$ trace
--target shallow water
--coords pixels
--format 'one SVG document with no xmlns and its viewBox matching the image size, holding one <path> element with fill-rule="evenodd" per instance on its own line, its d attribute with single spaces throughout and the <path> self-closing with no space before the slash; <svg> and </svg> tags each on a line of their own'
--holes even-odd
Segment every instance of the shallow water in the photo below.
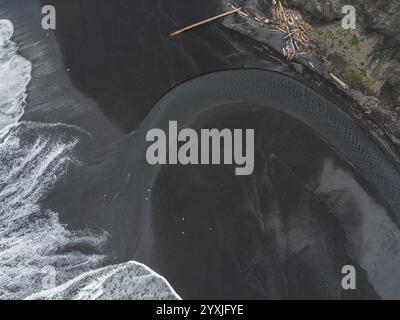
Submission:
<svg viewBox="0 0 400 320">
<path fill-rule="evenodd" d="M 179 87 L 162 99 L 146 120 L 145 128 L 166 128 L 168 119 L 175 119 L 195 128 L 256 128 L 256 171 L 249 177 L 235 177 L 233 166 L 166 166 L 154 169 L 144 163 L 140 138 L 147 130 L 140 130 L 132 136 L 133 150 L 140 150 L 139 155 L 130 154 L 135 163 L 129 189 L 132 194 L 142 194 L 133 203 L 130 217 L 138 212 L 145 212 L 147 218 L 135 222 L 144 226 L 141 241 L 129 236 L 131 251 L 163 272 L 184 298 L 285 299 L 291 298 L 334 299 L 390 297 L 398 297 L 399 277 L 397 270 L 399 245 L 398 226 L 387 204 L 366 179 L 374 172 L 388 183 L 381 175 L 387 169 L 373 169 L 375 165 L 368 166 L 368 157 L 374 153 L 370 148 L 365 159 L 362 144 L 357 146 L 357 127 L 346 126 L 355 153 L 345 162 L 339 151 L 344 150 L 353 152 L 339 136 L 345 121 L 335 107 L 330 108 L 326 102 L 316 106 L 314 93 L 309 92 L 309 105 L 304 109 L 298 94 L 303 91 L 301 84 L 274 74 L 257 71 L 241 71 L 242 79 L 234 78 L 236 71 L 200 78 Z M 341 268 L 347 264 L 355 265 L 358 271 L 358 291 L 348 292 L 341 289 Z M 264 108 L 246 104 L 222 106 L 230 100 L 257 101 L 264 104 Z M 276 90 L 262 89 L 264 74 L 268 75 Z M 200 101 L 205 89 L 209 94 L 206 104 Z M 259 79 L 258 88 L 251 85 L 253 78 Z M 192 105 L 182 103 L 193 97 Z M 320 126 L 326 120 L 327 128 Z M 258 95 L 264 96 L 265 101 L 259 99 Z M 337 138 L 328 138 L 331 133 Z"/>
<path fill-rule="evenodd" d="M 41 203 L 42 200 L 71 166 L 79 166 L 79 162 L 74 155 L 74 150 L 81 138 L 85 136 L 79 129 L 62 125 L 49 125 L 33 123 L 20 123 L 9 127 L 0 134 L 0 197 L 1 201 L 0 214 L 0 299 L 7 299 L 23 298 L 30 294 L 42 290 L 42 280 L 50 266 L 57 270 L 56 283 L 60 284 L 71 278 L 100 265 L 106 259 L 102 253 L 88 255 L 76 248 L 88 247 L 101 252 L 101 248 L 107 240 L 107 234 L 103 233 L 94 234 L 90 230 L 70 231 L 60 223 L 58 214 Z"/>
<path fill-rule="evenodd" d="M 0 299 L 23 298 L 34 292 L 42 290 L 42 279 L 50 266 L 57 269 L 56 283 L 60 284 L 68 279 L 97 266 L 106 259 L 103 253 L 86 255 L 73 247 L 101 248 L 107 240 L 107 234 L 102 233 L 95 234 L 88 230 L 72 232 L 68 230 L 60 223 L 58 214 L 42 204 L 42 200 L 66 172 L 69 167 L 81 165 L 75 155 L 75 149 L 80 141 L 89 138 L 81 129 L 63 124 L 44 124 L 18 121 L 22 116 L 26 104 L 27 86 L 31 78 L 31 63 L 18 54 L 16 44 L 10 40 L 15 30 L 10 20 L 0 20 L 0 197 L 1 201 L 0 218 Z"/>
</svg>

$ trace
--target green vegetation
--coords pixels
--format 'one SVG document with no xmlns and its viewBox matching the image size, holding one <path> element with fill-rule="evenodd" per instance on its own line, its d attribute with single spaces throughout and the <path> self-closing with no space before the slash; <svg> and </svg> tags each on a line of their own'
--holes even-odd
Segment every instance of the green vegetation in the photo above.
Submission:
<svg viewBox="0 0 400 320">
<path fill-rule="evenodd" d="M 373 94 L 373 88 L 376 82 L 373 78 L 369 76 L 367 71 L 363 68 L 359 66 L 354 66 L 356 67 L 350 67 L 346 73 L 345 72 L 345 76 L 348 80 L 349 87 L 350 86 L 364 91 L 369 94 Z"/>
<path fill-rule="evenodd" d="M 343 29 L 340 24 L 333 25 L 317 28 L 312 31 L 311 36 L 313 42 L 320 52 L 328 61 L 334 73 L 347 83 L 350 88 L 359 90 L 369 95 L 373 94 L 377 83 L 368 70 L 370 66 L 369 59 L 372 55 L 373 48 L 372 45 L 377 45 L 365 40 L 358 32 Z M 381 54 L 381 50 L 376 49 L 375 54 Z M 373 67 L 378 68 L 378 66 Z"/>
<path fill-rule="evenodd" d="M 384 59 L 385 50 L 383 46 L 377 46 L 373 49 L 372 53 L 372 57 L 374 61 L 378 61 L 382 60 L 383 57 Z"/>
<path fill-rule="evenodd" d="M 359 45 L 361 41 L 359 37 L 357 35 L 353 35 L 351 39 L 351 45 L 353 46 L 357 46 Z"/>
</svg>

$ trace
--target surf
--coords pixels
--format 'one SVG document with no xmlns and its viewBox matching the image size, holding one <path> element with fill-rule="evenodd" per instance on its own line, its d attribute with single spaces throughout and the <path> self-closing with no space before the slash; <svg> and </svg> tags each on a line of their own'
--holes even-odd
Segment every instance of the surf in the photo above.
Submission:
<svg viewBox="0 0 400 320">
<path fill-rule="evenodd" d="M 57 267 L 56 284 L 60 284 L 82 273 L 104 264 L 106 259 L 105 254 L 99 253 L 108 242 L 108 234 L 104 232 L 94 232 L 88 229 L 77 231 L 69 230 L 59 221 L 58 213 L 43 205 L 43 200 L 54 188 L 58 181 L 64 177 L 70 169 L 81 165 L 76 153 L 77 146 L 89 137 L 84 131 L 76 127 L 60 124 L 47 124 L 28 122 L 19 122 L 25 111 L 28 86 L 31 80 L 32 64 L 18 53 L 18 46 L 12 39 L 14 28 L 10 20 L 0 20 L 0 203 L 0 299 L 20 299 L 42 290 L 42 281 L 46 267 L 50 266 Z"/>
<path fill-rule="evenodd" d="M 27 98 L 26 88 L 31 81 L 32 63 L 18 54 L 18 48 L 15 42 L 11 41 L 14 31 L 14 27 L 11 21 L 7 20 L 0 20 L 0 131 L 8 125 L 15 123 L 23 116 Z"/>
</svg>

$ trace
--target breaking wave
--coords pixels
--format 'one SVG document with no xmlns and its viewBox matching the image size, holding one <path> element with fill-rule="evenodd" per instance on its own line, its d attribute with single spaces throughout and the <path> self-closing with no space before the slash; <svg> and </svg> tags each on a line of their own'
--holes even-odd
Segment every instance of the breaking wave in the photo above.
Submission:
<svg viewBox="0 0 400 320">
<path fill-rule="evenodd" d="M 76 127 L 58 124 L 54 125 L 24 122 L 17 123 L 23 114 L 26 103 L 27 87 L 31 79 L 32 66 L 29 61 L 17 54 L 18 47 L 10 40 L 14 31 L 13 24 L 8 20 L 0 20 L 0 202 L 0 299 L 19 299 L 44 289 L 42 284 L 46 269 L 50 266 L 56 270 L 55 285 L 60 284 L 81 274 L 99 266 L 105 259 L 105 255 L 82 253 L 77 247 L 93 248 L 92 252 L 101 252 L 101 248 L 107 243 L 108 235 L 102 232 L 96 233 L 89 231 L 69 231 L 59 221 L 58 214 L 45 207 L 41 201 L 55 185 L 57 181 L 65 175 L 69 167 L 81 165 L 75 155 L 75 148 L 86 134 Z"/>
<path fill-rule="evenodd" d="M 146 266 L 140 263 L 131 261 L 118 265 L 112 265 L 83 274 L 76 278 L 56 288 L 35 294 L 27 298 L 27 300 L 111 300 L 115 299 L 122 300 L 181 300 L 180 296 L 176 293 L 167 280 Z"/>
<path fill-rule="evenodd" d="M 63 125 L 56 125 L 28 123 L 19 123 L 7 128 L 0 136 L 0 198 L 2 204 L 0 210 L 0 299 L 23 298 L 28 295 L 42 290 L 42 282 L 46 268 L 50 266 L 57 270 L 56 279 L 56 284 L 62 283 L 101 264 L 105 258 L 102 254 L 89 255 L 73 248 L 85 246 L 91 248 L 95 251 L 105 245 L 107 241 L 107 234 L 95 234 L 89 231 L 69 231 L 60 223 L 57 214 L 44 206 L 41 201 L 54 186 L 58 179 L 64 175 L 70 166 L 78 166 L 79 162 L 74 155 L 74 149 L 80 141 L 78 129 Z"/>
<path fill-rule="evenodd" d="M 0 20 L 0 131 L 8 125 L 15 123 L 22 117 L 26 103 L 26 88 L 31 79 L 32 63 L 17 53 L 18 48 L 11 38 L 14 32 L 13 24 L 8 20 Z"/>
</svg>

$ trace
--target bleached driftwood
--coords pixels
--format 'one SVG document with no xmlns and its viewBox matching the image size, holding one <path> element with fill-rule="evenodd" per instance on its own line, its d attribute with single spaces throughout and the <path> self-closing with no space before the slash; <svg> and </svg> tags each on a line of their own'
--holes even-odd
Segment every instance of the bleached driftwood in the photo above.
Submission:
<svg viewBox="0 0 400 320">
<path fill-rule="evenodd" d="M 181 29 L 174 32 L 170 34 L 170 37 L 173 37 L 183 33 L 187 31 L 198 27 L 203 25 L 221 18 L 238 12 L 241 11 L 242 8 L 237 8 L 233 10 L 207 19 L 196 23 Z"/>
</svg>

